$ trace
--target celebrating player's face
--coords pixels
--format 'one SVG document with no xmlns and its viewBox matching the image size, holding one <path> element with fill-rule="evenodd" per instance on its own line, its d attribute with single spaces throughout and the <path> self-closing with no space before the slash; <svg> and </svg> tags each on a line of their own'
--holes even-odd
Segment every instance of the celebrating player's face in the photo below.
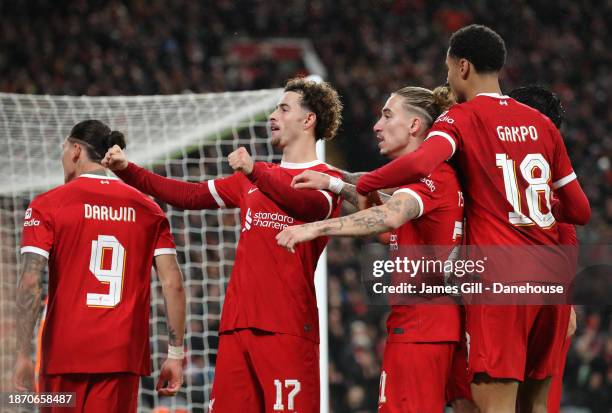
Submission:
<svg viewBox="0 0 612 413">
<path fill-rule="evenodd" d="M 373 128 L 378 142 L 378 146 L 381 154 L 393 158 L 395 158 L 407 152 L 410 141 L 410 130 L 412 121 L 414 118 L 403 106 L 403 97 L 396 95 L 392 95 L 387 101 L 384 107 L 380 118 Z"/>
<path fill-rule="evenodd" d="M 463 92 L 462 93 L 461 80 L 462 80 L 460 70 L 459 60 L 448 55 L 448 52 L 447 54 L 445 63 L 448 71 L 447 74 L 447 81 L 449 85 L 451 90 L 456 97 L 458 103 L 465 102 L 465 96 Z"/>
<path fill-rule="evenodd" d="M 301 97 L 299 93 L 293 92 L 285 92 L 277 105 L 275 110 L 269 115 L 269 125 L 271 137 L 271 144 L 280 148 L 286 147 L 287 143 L 295 139 L 304 131 L 304 127 L 308 116 L 311 112 L 306 111 L 300 104 Z"/>
</svg>

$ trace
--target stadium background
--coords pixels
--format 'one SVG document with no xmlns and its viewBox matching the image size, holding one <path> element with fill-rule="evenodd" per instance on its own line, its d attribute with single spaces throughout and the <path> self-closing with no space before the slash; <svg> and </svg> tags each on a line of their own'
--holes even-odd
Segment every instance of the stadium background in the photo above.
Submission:
<svg viewBox="0 0 612 413">
<path fill-rule="evenodd" d="M 383 163 L 370 130 L 389 92 L 407 84 L 433 87 L 445 81 L 443 61 L 449 35 L 460 26 L 474 22 L 490 25 L 505 38 L 509 52 L 508 62 L 501 81 L 505 92 L 521 85 L 536 83 L 547 86 L 560 95 L 567 113 L 563 132 L 573 163 L 594 209 L 590 225 L 578 232 L 582 244 L 610 244 L 612 213 L 611 127 L 612 53 L 609 47 L 611 39 L 612 1 L 559 1 L 552 5 L 545 1 L 475 1 L 460 7 L 451 2 L 429 2 L 422 0 L 368 1 L 200 1 L 38 1 L 0 1 L 0 92 L 98 96 L 216 92 L 281 87 L 287 78 L 307 72 L 301 60 L 264 52 L 244 53 L 271 38 L 308 38 L 327 71 L 327 80 L 337 87 L 345 103 L 344 121 L 338 137 L 327 145 L 328 162 L 350 170 L 369 170 Z M 367 306 L 360 282 L 359 249 L 375 240 L 336 239 L 331 242 L 328 251 L 330 389 L 332 412 L 374 412 L 376 407 L 380 363 L 384 344 L 384 308 Z M 565 411 L 612 412 L 612 320 L 610 307 L 582 306 L 578 307 L 578 331 L 567 361 L 565 405 L 586 409 Z M 199 381 L 205 359 L 193 361 L 189 381 Z M 7 337 L 8 323 L 1 324 L 0 339 Z M 239 49 L 233 46 L 237 40 L 245 41 Z"/>
</svg>

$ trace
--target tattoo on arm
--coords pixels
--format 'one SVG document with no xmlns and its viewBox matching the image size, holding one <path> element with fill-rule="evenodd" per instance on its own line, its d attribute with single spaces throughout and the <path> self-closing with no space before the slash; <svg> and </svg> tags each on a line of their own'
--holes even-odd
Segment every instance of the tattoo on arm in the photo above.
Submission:
<svg viewBox="0 0 612 413">
<path fill-rule="evenodd" d="M 349 183 L 355 185 L 360 177 L 366 173 L 364 172 L 356 172 L 352 173 L 347 171 L 341 171 L 342 175 L 342 178 L 344 182 Z"/>
<path fill-rule="evenodd" d="M 358 206 L 358 194 L 356 190 L 356 186 L 352 184 L 346 182 L 340 193 L 341 198 L 355 206 Z"/>
<path fill-rule="evenodd" d="M 358 194 L 356 190 L 356 186 L 352 184 L 344 182 L 345 184 L 339 195 L 342 198 L 353 205 L 357 207 L 358 205 Z M 391 198 L 391 196 L 379 191 L 378 194 L 382 202 L 385 203 Z"/>
<path fill-rule="evenodd" d="M 401 194 L 398 196 L 391 197 L 389 201 L 382 205 L 363 210 L 347 216 L 307 224 L 304 226 L 311 226 L 317 229 L 319 235 L 332 236 L 359 236 L 370 235 L 391 230 L 418 216 L 419 210 L 419 205 L 414 197 Z"/>
<path fill-rule="evenodd" d="M 17 308 L 17 348 L 19 352 L 26 356 L 30 356 L 32 351 L 32 340 L 35 327 L 40 313 L 41 301 L 41 278 L 44 270 L 47 264 L 47 259 L 39 254 L 31 253 L 25 253 L 23 257 L 24 261 L 20 281 L 17 290 L 16 304 Z"/>
<path fill-rule="evenodd" d="M 168 317 L 169 311 L 167 301 L 165 297 L 164 298 L 164 302 L 166 314 L 167 321 L 168 337 L 168 344 L 172 346 L 183 346 L 183 341 L 179 339 L 175 330 L 170 321 L 169 316 Z"/>
</svg>

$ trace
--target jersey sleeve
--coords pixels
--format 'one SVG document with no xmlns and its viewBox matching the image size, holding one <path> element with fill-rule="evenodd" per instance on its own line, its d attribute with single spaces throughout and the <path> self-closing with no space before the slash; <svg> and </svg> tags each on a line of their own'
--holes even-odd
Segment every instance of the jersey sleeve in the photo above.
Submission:
<svg viewBox="0 0 612 413">
<path fill-rule="evenodd" d="M 552 187 L 555 191 L 566 185 L 576 179 L 578 179 L 574 171 L 562 137 L 557 129 L 551 126 L 549 129 L 553 137 L 555 145 L 553 154 L 552 177 L 551 175 Z"/>
<path fill-rule="evenodd" d="M 434 138 L 434 137 L 446 140 L 452 150 L 450 158 L 461 148 L 461 143 L 462 135 L 460 130 L 465 128 L 465 124 L 468 122 L 466 111 L 467 110 L 460 105 L 455 105 L 447 111 L 441 114 L 434 122 L 428 132 L 425 141 Z"/>
<path fill-rule="evenodd" d="M 309 222 L 321 220 L 329 218 L 332 214 L 334 210 L 334 206 L 338 203 L 338 196 L 328 191 L 307 189 L 295 189 L 291 187 L 293 177 L 279 168 L 270 168 L 265 163 L 257 162 L 248 178 L 252 182 L 267 196 L 291 216 L 303 222 Z"/>
<path fill-rule="evenodd" d="M 115 172 L 125 183 L 145 193 L 153 196 L 173 206 L 184 209 L 210 209 L 222 207 L 235 207 L 239 205 L 240 191 L 240 183 L 237 174 L 228 177 L 196 183 L 167 178 L 156 174 L 134 164 L 130 163 L 127 169 Z"/>
<path fill-rule="evenodd" d="M 35 199 L 26 210 L 24 219 L 21 249 L 21 254 L 28 253 L 36 253 L 48 259 L 54 243 L 54 225 L 51 211 L 42 203 Z"/>
<path fill-rule="evenodd" d="M 171 233 L 169 223 L 166 217 L 162 213 L 158 234 L 156 245 L 155 244 L 154 256 L 165 255 L 176 255 L 176 246 Z"/>
<path fill-rule="evenodd" d="M 430 213 L 439 208 L 442 204 L 440 191 L 436 192 L 435 184 L 428 178 L 423 178 L 421 181 L 404 186 L 395 191 L 393 195 L 401 193 L 406 193 L 412 195 L 417 201 L 420 210 L 418 216 L 415 218 L 419 218 L 423 215 Z"/>
<path fill-rule="evenodd" d="M 417 149 L 413 152 L 404 155 L 375 170 L 361 176 L 357 182 L 356 187 L 357 192 L 364 195 L 375 190 L 400 187 L 416 181 L 420 178 L 425 177 L 432 173 L 440 164 L 451 157 L 454 149 L 445 138 L 433 136 L 433 138 L 425 142 Z"/>
<path fill-rule="evenodd" d="M 235 173 L 226 177 L 225 177 L 207 181 L 208 188 L 216 203 L 221 208 L 235 208 L 240 206 L 241 200 L 243 193 L 243 185 L 246 180 L 241 173 Z"/>
</svg>

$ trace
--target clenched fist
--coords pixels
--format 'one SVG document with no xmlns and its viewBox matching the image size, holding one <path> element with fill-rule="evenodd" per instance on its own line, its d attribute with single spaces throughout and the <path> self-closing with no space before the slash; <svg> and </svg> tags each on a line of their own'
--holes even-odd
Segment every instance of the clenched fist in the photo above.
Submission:
<svg viewBox="0 0 612 413">
<path fill-rule="evenodd" d="M 104 167 L 108 168 L 113 171 L 118 171 L 123 170 L 127 168 L 129 163 L 125 154 L 122 150 L 118 145 L 114 145 L 113 147 L 109 148 L 104 158 L 101 163 Z"/>
<path fill-rule="evenodd" d="M 233 170 L 241 172 L 247 175 L 251 174 L 254 166 L 254 162 L 252 158 L 244 147 L 240 147 L 228 155 L 228 161 Z"/>
</svg>

